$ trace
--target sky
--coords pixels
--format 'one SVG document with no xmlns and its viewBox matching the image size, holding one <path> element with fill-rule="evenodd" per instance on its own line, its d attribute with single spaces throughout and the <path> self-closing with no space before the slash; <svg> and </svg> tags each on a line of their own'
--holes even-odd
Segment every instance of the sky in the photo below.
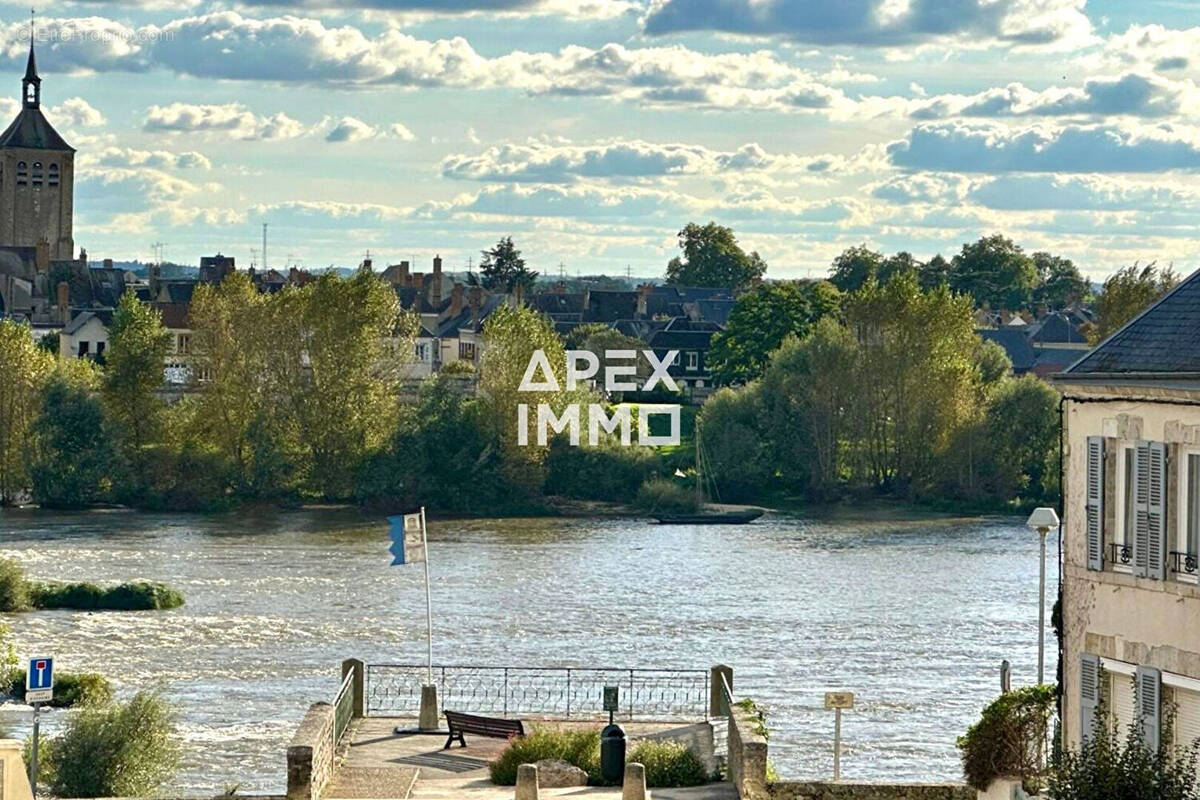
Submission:
<svg viewBox="0 0 1200 800">
<path fill-rule="evenodd" d="M 78 0 L 39 6 L 34 29 L 44 111 L 76 150 L 75 240 L 91 257 L 151 260 L 158 241 L 166 260 L 189 264 L 217 251 L 260 266 L 262 223 L 268 223 L 268 266 L 355 266 L 369 250 L 377 268 L 406 258 L 425 271 L 436 253 L 452 271 L 465 269 L 500 237 L 512 235 L 533 269 L 546 273 L 660 275 L 677 248 L 676 233 L 691 220 L 732 226 L 743 246 L 764 256 L 772 278 L 817 277 L 849 245 L 948 257 L 980 236 L 1003 232 L 1029 251 L 1045 250 L 1073 259 L 1087 277 L 1099 280 L 1127 263 L 1157 261 L 1185 274 L 1200 266 L 1200 0 L 241 0 Z M 0 97 L 0 116 L 16 116 L 30 33 L 29 7 L 0 0 L 7 97 Z"/>
</svg>

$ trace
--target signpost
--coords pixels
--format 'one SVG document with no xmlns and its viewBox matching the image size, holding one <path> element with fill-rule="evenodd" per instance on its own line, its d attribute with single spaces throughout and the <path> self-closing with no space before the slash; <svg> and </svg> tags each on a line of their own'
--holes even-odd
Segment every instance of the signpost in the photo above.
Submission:
<svg viewBox="0 0 1200 800">
<path fill-rule="evenodd" d="M 53 656 L 40 656 L 29 659 L 27 664 L 25 702 L 33 707 L 33 729 L 32 736 L 29 780 L 33 796 L 36 797 L 38 768 L 40 705 L 53 699 Z"/>
<path fill-rule="evenodd" d="M 841 731 L 841 718 L 843 709 L 852 709 L 854 705 L 854 693 L 845 691 L 825 692 L 824 701 L 824 708 L 835 710 L 835 719 L 833 781 L 840 781 Z"/>
</svg>

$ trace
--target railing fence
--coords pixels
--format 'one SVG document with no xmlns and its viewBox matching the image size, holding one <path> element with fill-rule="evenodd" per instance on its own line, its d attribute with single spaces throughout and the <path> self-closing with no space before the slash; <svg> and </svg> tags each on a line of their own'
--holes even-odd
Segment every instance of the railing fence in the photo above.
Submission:
<svg viewBox="0 0 1200 800">
<path fill-rule="evenodd" d="M 708 670 L 685 670 L 572 667 L 555 668 L 452 666 L 434 666 L 434 679 L 441 709 L 503 717 L 530 715 L 567 718 L 605 718 L 607 714 L 603 707 L 603 691 L 606 686 L 619 686 L 619 709 L 615 717 L 624 721 L 705 720 L 709 715 L 710 674 Z M 366 711 L 368 715 L 396 716 L 417 715 L 420 706 L 421 686 L 427 679 L 426 665 L 375 664 L 366 666 Z"/>
<path fill-rule="evenodd" d="M 353 717 L 354 689 L 354 674 L 351 670 L 345 676 L 333 703 L 334 711 L 334 722 L 332 730 L 332 746 L 336 749 L 347 729 Z"/>
</svg>

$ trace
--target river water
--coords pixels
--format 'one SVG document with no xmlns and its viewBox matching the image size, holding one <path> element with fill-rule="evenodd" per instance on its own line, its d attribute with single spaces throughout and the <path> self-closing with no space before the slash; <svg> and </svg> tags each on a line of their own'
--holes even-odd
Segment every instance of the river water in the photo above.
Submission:
<svg viewBox="0 0 1200 800">
<path fill-rule="evenodd" d="M 955 740 L 997 690 L 999 662 L 1012 661 L 1015 686 L 1036 679 L 1037 541 L 1017 519 L 817 520 L 773 513 L 747 526 L 669 527 L 633 520 L 431 521 L 429 534 L 435 615 L 435 661 L 451 664 L 703 668 L 722 662 L 735 668 L 736 695 L 753 697 L 769 710 L 772 758 L 783 777 L 824 777 L 831 771 L 833 714 L 822 709 L 824 689 L 854 690 L 858 707 L 844 717 L 843 775 L 849 779 L 960 779 Z M 104 512 L 73 514 L 0 511 L 0 554 L 19 558 L 31 578 L 104 581 L 165 580 L 185 592 L 187 606 L 173 611 L 126 613 L 41 612 L 7 616 L 19 655 L 53 653 L 61 670 L 100 671 L 111 678 L 122 696 L 158 682 L 181 707 L 183 733 L 190 745 L 176 790 L 209 795 L 237 783 L 243 792 L 283 792 L 286 742 L 307 706 L 336 692 L 340 659 L 354 656 L 373 663 L 424 662 L 424 587 L 420 567 L 390 568 L 384 522 L 342 511 L 202 516 Z M 0 715 L 13 733 L 24 735 L 28 713 L 9 706 Z M 52 732 L 64 715 L 55 711 L 47 724 Z M 1052 636 L 1047 671 L 1053 679 Z"/>
</svg>

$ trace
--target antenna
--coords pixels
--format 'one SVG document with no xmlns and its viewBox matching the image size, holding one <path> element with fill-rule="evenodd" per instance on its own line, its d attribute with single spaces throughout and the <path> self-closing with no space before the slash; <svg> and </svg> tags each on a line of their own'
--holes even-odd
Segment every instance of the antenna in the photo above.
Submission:
<svg viewBox="0 0 1200 800">
<path fill-rule="evenodd" d="M 560 281 L 565 281 L 565 262 L 560 259 L 559 268 L 559 275 Z"/>
<path fill-rule="evenodd" d="M 262 267 L 264 271 L 267 269 L 267 237 L 268 223 L 264 222 L 262 224 L 262 247 L 261 251 L 262 257 Z"/>
<path fill-rule="evenodd" d="M 161 267 L 166 244 L 159 241 L 151 245 L 154 253 L 154 257 L 156 265 Z"/>
<path fill-rule="evenodd" d="M 256 260 L 260 251 L 256 248 L 252 247 L 250 248 L 251 256 L 251 261 L 250 268 L 254 269 L 256 264 Z"/>
</svg>

